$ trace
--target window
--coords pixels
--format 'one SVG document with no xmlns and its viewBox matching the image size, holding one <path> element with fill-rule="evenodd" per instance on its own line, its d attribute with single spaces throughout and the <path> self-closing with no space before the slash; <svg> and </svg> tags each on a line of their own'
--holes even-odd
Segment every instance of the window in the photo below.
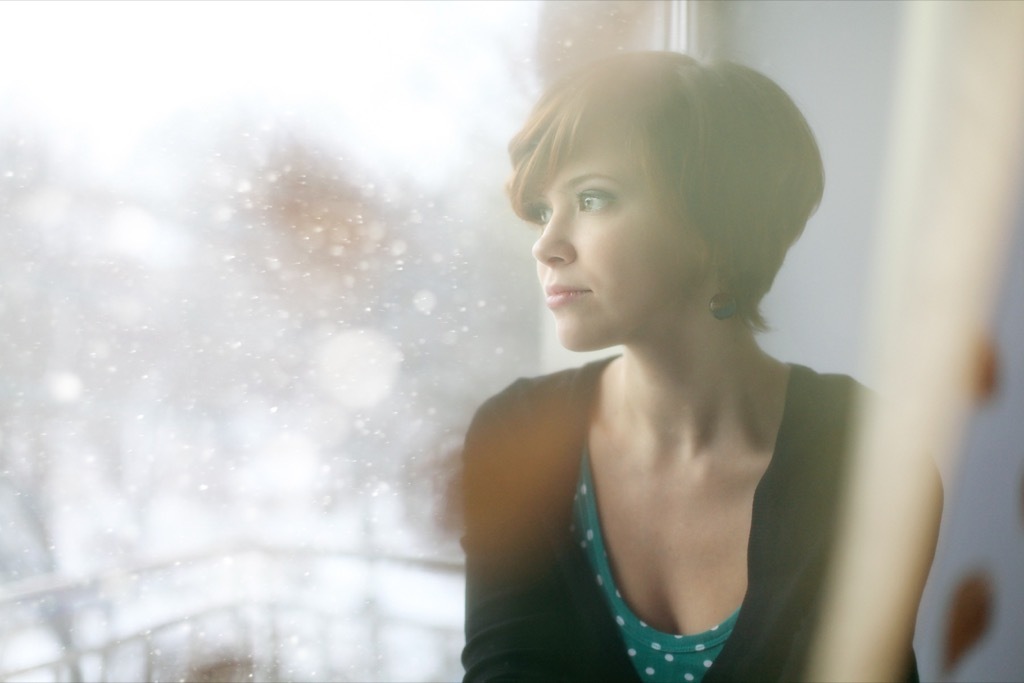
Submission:
<svg viewBox="0 0 1024 683">
<path fill-rule="evenodd" d="M 0 75 L 0 211 L 5 225 L 0 310 L 0 500 L 6 527 L 0 539 L 0 676 L 86 679 L 187 677 L 213 680 L 255 670 L 302 680 L 438 679 L 456 677 L 461 636 L 461 580 L 449 485 L 465 426 L 479 402 L 517 375 L 538 373 L 545 362 L 528 241 L 504 202 L 505 145 L 547 77 L 603 49 L 639 47 L 666 40 L 665 17 L 678 16 L 679 3 L 277 3 L 9 3 L 0 8 L 0 57 L 11 66 Z"/>
</svg>

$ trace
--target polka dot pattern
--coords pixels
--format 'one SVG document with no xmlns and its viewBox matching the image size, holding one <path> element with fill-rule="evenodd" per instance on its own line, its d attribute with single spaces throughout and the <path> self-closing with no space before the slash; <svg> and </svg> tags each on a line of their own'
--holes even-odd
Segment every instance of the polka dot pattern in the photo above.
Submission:
<svg viewBox="0 0 1024 683">
<path fill-rule="evenodd" d="M 616 588 L 603 542 L 587 455 L 584 453 L 578 489 L 579 494 L 574 505 L 574 520 L 572 530 L 595 573 L 595 583 L 606 598 L 621 632 L 634 668 L 642 681 L 686 681 L 690 683 L 700 683 L 731 633 L 738 614 L 738 610 L 721 623 L 702 633 L 694 634 L 670 634 L 655 629 L 637 617 L 623 599 L 620 591 Z"/>
</svg>

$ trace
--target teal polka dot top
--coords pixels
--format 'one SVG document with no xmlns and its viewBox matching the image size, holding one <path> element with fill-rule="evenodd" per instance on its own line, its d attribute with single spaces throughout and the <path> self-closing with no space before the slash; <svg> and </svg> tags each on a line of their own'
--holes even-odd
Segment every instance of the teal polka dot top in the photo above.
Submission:
<svg viewBox="0 0 1024 683">
<path fill-rule="evenodd" d="M 586 554 L 596 582 L 603 590 L 622 633 L 628 654 L 642 681 L 665 681 L 700 682 L 731 633 L 738 614 L 738 610 L 721 623 L 702 633 L 690 635 L 669 634 L 652 628 L 637 617 L 628 606 L 615 586 L 601 531 L 594 492 L 588 454 L 584 451 L 574 504 L 572 532 Z"/>
</svg>

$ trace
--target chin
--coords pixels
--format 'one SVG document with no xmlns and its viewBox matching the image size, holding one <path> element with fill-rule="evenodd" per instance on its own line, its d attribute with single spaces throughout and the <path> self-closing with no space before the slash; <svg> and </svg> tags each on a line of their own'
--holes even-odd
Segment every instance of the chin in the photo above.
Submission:
<svg viewBox="0 0 1024 683">
<path fill-rule="evenodd" d="M 558 340 L 562 347 L 569 351 L 576 352 L 587 352 L 603 350 L 616 346 L 617 342 L 589 335 L 575 334 L 568 332 L 559 331 L 558 335 Z"/>
</svg>

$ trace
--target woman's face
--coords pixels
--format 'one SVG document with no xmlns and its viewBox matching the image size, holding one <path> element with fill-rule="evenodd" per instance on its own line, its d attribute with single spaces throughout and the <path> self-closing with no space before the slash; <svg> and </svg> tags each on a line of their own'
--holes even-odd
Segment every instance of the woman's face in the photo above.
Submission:
<svg viewBox="0 0 1024 683">
<path fill-rule="evenodd" d="M 555 319 L 558 338 L 565 348 L 579 351 L 642 343 L 671 333 L 700 311 L 706 314 L 706 302 L 697 304 L 705 273 L 706 253 L 703 243 L 659 205 L 653 192 L 614 136 L 593 136 L 562 166 L 535 205 L 533 213 L 542 231 L 533 248 L 540 283 Z"/>
</svg>

